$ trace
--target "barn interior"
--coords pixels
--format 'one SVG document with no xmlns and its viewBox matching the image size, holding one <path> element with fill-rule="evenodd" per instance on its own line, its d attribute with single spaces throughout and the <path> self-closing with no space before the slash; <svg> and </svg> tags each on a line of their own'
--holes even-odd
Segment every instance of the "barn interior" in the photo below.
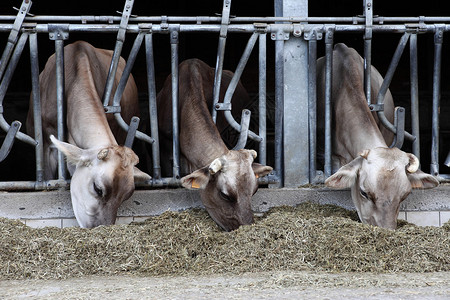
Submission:
<svg viewBox="0 0 450 300">
<path fill-rule="evenodd" d="M 429 172 L 430 158 L 433 58 L 433 34 L 424 34 L 418 36 L 421 152 L 422 170 Z M 214 16 L 222 12 L 222 1 L 199 0 L 187 1 L 176 0 L 168 1 L 151 1 L 135 0 L 132 13 L 141 16 Z M 34 1 L 30 11 L 33 15 L 95 15 L 118 16 L 117 11 L 123 11 L 124 0 L 106 1 L 59 1 L 49 0 L 47 1 Z M 17 119 L 25 124 L 31 87 L 29 51 L 26 47 L 4 99 L 4 116 L 9 123 Z M 0 165 L 0 181 L 35 180 L 34 151 L 30 145 L 16 141 L 9 156 Z M 448 44 L 444 35 L 441 75 L 442 81 L 441 88 L 439 162 L 440 173 L 444 174 L 450 171 L 443 163 L 450 148 L 450 123 L 448 118 L 450 107 L 449 103 L 450 87 L 446 80 L 449 76 L 450 64 L 448 54 Z M 422 2 L 418 5 L 411 5 L 411 1 L 374 1 L 374 15 L 395 17 L 440 16 L 448 14 L 442 7 L 448 7 L 443 0 L 433 1 L 434 5 Z M 187 33 L 180 36 L 179 53 L 179 61 L 190 58 L 200 58 L 212 66 L 215 65 L 218 41 L 218 33 Z M 362 1 L 322 0 L 308 2 L 308 14 L 312 17 L 349 17 L 362 15 L 363 11 Z M 409 110 L 410 87 L 409 70 L 409 53 L 405 50 L 390 87 L 396 106 L 403 106 L 407 109 L 405 129 L 410 130 Z M 378 33 L 373 36 L 372 53 L 372 63 L 381 73 L 385 74 L 401 35 L 393 33 Z M 158 91 L 170 71 L 170 44 L 168 35 L 154 35 L 156 86 Z M 274 1 L 260 0 L 233 1 L 231 5 L 231 15 L 240 17 L 249 16 L 274 16 Z M 229 34 L 225 54 L 224 69 L 235 70 L 249 36 L 244 34 Z M 116 39 L 116 34 L 81 33 L 71 33 L 66 44 L 79 40 L 85 40 L 97 47 L 113 49 Z M 146 108 L 147 94 L 147 87 L 144 52 L 141 50 L 132 71 L 139 89 L 142 106 Z M 258 57 L 253 53 L 242 76 L 242 82 L 252 96 L 258 93 Z M 48 35 L 41 33 L 38 37 L 39 49 L 39 63 L 41 71 L 48 57 L 54 52 L 54 43 L 48 39 Z M 357 50 L 363 56 L 363 39 L 361 34 L 346 33 L 335 35 L 335 43 L 343 42 Z M 274 44 L 268 41 L 268 95 L 274 92 Z M 22 0 L 5 0 L 0 2 L 0 15 L 17 15 L 13 7 L 20 7 Z M 130 50 L 134 37 L 127 37 L 122 54 L 125 58 Z M 0 51 L 6 46 L 8 33 L 0 31 Z M 324 43 L 318 42 L 318 57 L 324 55 Z M 405 141 L 403 150 L 410 151 L 412 143 Z M 0 132 L 0 144 L 7 133 Z"/>
</svg>

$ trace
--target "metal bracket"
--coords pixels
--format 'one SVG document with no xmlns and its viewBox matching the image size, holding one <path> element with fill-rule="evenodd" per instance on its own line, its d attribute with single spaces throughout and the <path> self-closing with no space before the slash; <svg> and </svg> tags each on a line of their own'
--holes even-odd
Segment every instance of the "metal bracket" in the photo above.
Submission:
<svg viewBox="0 0 450 300">
<path fill-rule="evenodd" d="M 69 24 L 48 24 L 49 39 L 52 40 L 67 40 L 69 37 Z"/>
<path fill-rule="evenodd" d="M 396 129 L 396 133 L 394 137 L 394 139 L 390 147 L 391 148 L 395 147 L 399 149 L 401 149 L 402 146 L 404 141 L 405 135 L 404 124 L 405 126 L 405 109 L 402 107 L 396 107 L 395 109 L 395 113 L 394 124 Z"/>
<path fill-rule="evenodd" d="M 160 26 L 162 31 L 167 31 L 169 30 L 168 17 L 169 16 L 164 15 L 162 16 L 161 17 L 161 21 Z"/>
<path fill-rule="evenodd" d="M 370 111 L 376 112 L 377 111 L 384 111 L 384 104 L 370 104 L 369 107 Z"/>
<path fill-rule="evenodd" d="M 121 112 L 121 108 L 119 104 L 118 106 L 104 106 L 104 109 L 105 113 L 119 113 Z"/>
<path fill-rule="evenodd" d="M 225 37 L 226 39 L 228 27 L 230 20 L 230 12 L 231 0 L 224 0 L 223 5 L 222 15 L 220 33 L 220 37 Z"/>
<path fill-rule="evenodd" d="M 280 29 L 275 32 L 271 33 L 271 39 L 274 40 L 289 40 L 289 32 L 287 32 L 281 29 Z"/>
<path fill-rule="evenodd" d="M 317 28 L 313 28 L 310 30 L 305 30 L 304 35 L 304 39 L 309 41 L 310 40 L 321 40 L 323 36 L 323 33 L 319 30 Z"/>
<path fill-rule="evenodd" d="M 132 147 L 136 133 L 140 121 L 139 117 L 133 116 L 130 122 L 126 138 L 124 145 L 125 146 L 129 148 L 133 148 Z"/>
<path fill-rule="evenodd" d="M 0 162 L 4 160 L 8 155 L 13 145 L 17 132 L 20 130 L 21 126 L 21 122 L 17 121 L 13 121 L 11 125 L 0 149 Z"/>
<path fill-rule="evenodd" d="M 267 26 L 269 26 L 265 23 L 255 23 L 253 24 L 255 28 L 255 32 L 262 33 L 266 33 L 267 31 Z"/>
<path fill-rule="evenodd" d="M 237 143 L 233 149 L 233 150 L 237 150 L 242 149 L 244 148 L 247 142 L 248 136 L 250 119 L 251 115 L 251 111 L 247 109 L 242 110 L 241 121 L 241 125 L 239 138 Z"/>
<path fill-rule="evenodd" d="M 122 14 L 121 21 L 119 27 L 117 38 L 118 41 L 124 42 L 129 19 L 131 15 L 132 8 L 134 3 L 134 0 L 126 0 Z"/>
<path fill-rule="evenodd" d="M 231 111 L 232 107 L 231 102 L 229 103 L 217 103 L 215 106 L 215 110 L 218 111 Z"/>
<path fill-rule="evenodd" d="M 303 30 L 303 25 L 299 24 L 293 24 L 293 36 L 296 37 L 301 37 Z"/>
<path fill-rule="evenodd" d="M 334 34 L 336 26 L 334 25 L 326 25 L 324 26 L 325 34 L 325 43 L 328 44 L 333 44 L 334 38 Z"/>
<path fill-rule="evenodd" d="M 442 44 L 443 42 L 443 37 L 446 26 L 445 24 L 435 24 L 435 29 L 434 42 L 437 44 Z"/>
<path fill-rule="evenodd" d="M 179 28 L 177 25 L 177 28 L 172 28 L 170 31 L 170 43 L 173 44 L 178 44 L 179 40 L 179 31 L 178 33 Z"/>
<path fill-rule="evenodd" d="M 372 33 L 373 19 L 372 0 L 365 0 L 365 5 L 364 9 L 365 9 L 364 13 L 365 17 L 365 30 L 364 39 L 370 40 L 371 38 L 372 40 Z"/>
</svg>

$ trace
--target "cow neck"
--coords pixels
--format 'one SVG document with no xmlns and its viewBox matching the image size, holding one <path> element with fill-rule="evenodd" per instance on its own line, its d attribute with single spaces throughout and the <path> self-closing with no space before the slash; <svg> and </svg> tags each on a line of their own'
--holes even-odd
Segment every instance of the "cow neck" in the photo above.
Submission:
<svg viewBox="0 0 450 300">
<path fill-rule="evenodd" d="M 74 81 L 68 84 L 73 86 L 65 89 L 70 92 L 66 93 L 67 101 L 67 124 L 69 133 L 76 145 L 84 149 L 98 147 L 113 145 L 118 145 L 111 131 L 106 118 L 101 101 L 98 96 L 91 80 L 81 82 Z"/>
<path fill-rule="evenodd" d="M 216 126 L 213 122 L 209 111 L 206 106 L 205 101 L 196 105 L 192 105 L 186 102 L 181 108 L 181 113 L 180 120 L 183 125 L 180 129 L 180 149 L 189 149 L 187 153 L 183 153 L 191 164 L 193 164 L 196 168 L 200 168 L 210 163 L 215 159 L 225 154 L 229 151 L 222 139 L 218 131 Z"/>
</svg>

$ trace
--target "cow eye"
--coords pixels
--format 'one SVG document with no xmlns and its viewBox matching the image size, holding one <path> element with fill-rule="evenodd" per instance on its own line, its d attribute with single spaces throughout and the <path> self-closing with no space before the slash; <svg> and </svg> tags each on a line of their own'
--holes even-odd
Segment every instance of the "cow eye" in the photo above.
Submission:
<svg viewBox="0 0 450 300">
<path fill-rule="evenodd" d="M 366 192 L 361 189 L 360 188 L 360 192 L 361 196 L 365 198 L 366 199 L 368 199 L 368 196 Z"/>
<path fill-rule="evenodd" d="M 95 183 L 94 181 L 93 186 L 95 192 L 96 192 L 99 197 L 103 197 L 103 193 L 102 189 L 98 187 Z"/>
<path fill-rule="evenodd" d="M 218 193 L 220 193 L 220 197 L 224 200 L 228 201 L 229 202 L 234 202 L 234 199 L 230 196 L 226 194 L 221 191 Z"/>
</svg>

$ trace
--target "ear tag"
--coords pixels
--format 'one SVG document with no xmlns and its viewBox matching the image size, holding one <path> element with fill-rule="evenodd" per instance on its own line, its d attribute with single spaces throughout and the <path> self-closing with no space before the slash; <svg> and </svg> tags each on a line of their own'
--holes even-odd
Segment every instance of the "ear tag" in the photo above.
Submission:
<svg viewBox="0 0 450 300">
<path fill-rule="evenodd" d="M 194 180 L 192 180 L 191 184 L 191 188 L 198 189 L 200 188 L 200 185 Z"/>
<path fill-rule="evenodd" d="M 256 176 L 254 177 L 259 178 L 259 175 L 257 174 L 254 175 Z"/>
</svg>

